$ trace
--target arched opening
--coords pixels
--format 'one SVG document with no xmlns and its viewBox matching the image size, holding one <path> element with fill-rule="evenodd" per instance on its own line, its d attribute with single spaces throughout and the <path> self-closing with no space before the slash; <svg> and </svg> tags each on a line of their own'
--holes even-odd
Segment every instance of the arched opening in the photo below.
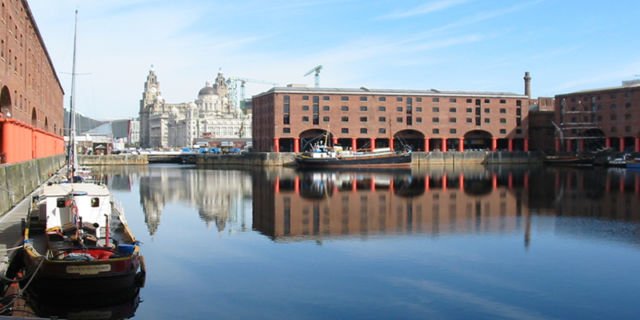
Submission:
<svg viewBox="0 0 640 320">
<path fill-rule="evenodd" d="M 429 151 L 425 149 L 424 138 L 425 138 L 424 134 L 418 131 L 408 129 L 410 130 L 402 130 L 398 132 L 394 135 L 394 139 L 393 144 L 395 150 L 402 150 L 406 148 L 416 151 Z"/>
<path fill-rule="evenodd" d="M 33 127 L 37 127 L 37 113 L 35 108 L 33 108 L 32 111 L 31 120 L 31 124 Z"/>
<path fill-rule="evenodd" d="M 301 152 L 312 150 L 314 145 L 320 144 L 327 145 L 333 145 L 333 137 L 331 133 L 325 130 L 319 129 L 311 129 L 302 132 L 299 137 L 300 139 L 300 150 Z"/>
<path fill-rule="evenodd" d="M 0 112 L 3 114 L 1 115 L 8 118 L 12 116 L 12 108 L 11 97 L 9 89 L 5 86 L 0 90 Z"/>
<path fill-rule="evenodd" d="M 482 130 L 474 130 L 467 132 L 464 136 L 464 150 L 470 149 L 491 150 L 492 144 L 492 136 L 489 132 Z"/>
<path fill-rule="evenodd" d="M 606 147 L 605 136 L 604 132 L 600 129 L 596 128 L 585 130 L 582 134 L 584 142 L 578 142 L 584 144 L 584 151 L 592 151 L 601 150 Z"/>
</svg>

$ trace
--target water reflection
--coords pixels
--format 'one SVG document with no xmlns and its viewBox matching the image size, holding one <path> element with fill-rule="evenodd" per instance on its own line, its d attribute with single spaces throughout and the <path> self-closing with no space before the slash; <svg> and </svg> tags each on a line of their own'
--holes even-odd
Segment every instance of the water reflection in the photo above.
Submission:
<svg viewBox="0 0 640 320">
<path fill-rule="evenodd" d="M 34 314 L 44 318 L 81 319 L 94 319 L 98 320 L 117 319 L 126 319 L 133 318 L 138 307 L 141 302 L 139 295 L 140 288 L 130 288 L 132 289 L 119 292 L 112 292 L 101 295 L 88 297 L 75 297 L 71 299 L 64 297 L 49 296 L 41 297 L 30 296 L 29 306 L 33 309 Z"/>
<path fill-rule="evenodd" d="M 526 247 L 531 241 L 531 215 L 541 215 L 602 218 L 613 220 L 638 221 L 640 214 L 631 209 L 638 206 L 640 190 L 639 173 L 611 170 L 585 170 L 566 168 L 522 167 L 439 167 L 423 172 L 410 171 L 350 172 L 321 172 L 305 171 L 269 177 L 258 173 L 254 177 L 253 228 L 276 240 L 303 238 L 319 240 L 329 237 L 356 235 L 365 236 L 387 234 L 404 234 L 421 233 L 435 235 L 454 233 L 497 233 L 522 231 Z M 571 226 L 571 231 L 580 233 L 579 224 L 565 219 L 556 219 L 556 227 Z M 583 231 L 589 233 L 598 232 L 590 227 Z M 627 232 L 622 232 L 619 237 L 632 236 Z M 626 240 L 637 242 L 637 237 L 630 237 Z"/>
<path fill-rule="evenodd" d="M 330 237 L 423 233 L 435 236 L 456 233 L 493 233 L 522 232 L 525 246 L 530 244 L 531 218 L 537 216 L 555 216 L 554 229 L 579 234 L 598 234 L 634 242 L 639 242 L 631 231 L 611 232 L 615 225 L 606 225 L 602 231 L 591 226 L 580 229 L 581 224 L 561 217 L 606 219 L 612 221 L 640 221 L 640 213 L 633 209 L 640 205 L 640 172 L 599 168 L 589 169 L 513 166 L 432 167 L 427 170 L 353 171 L 297 171 L 290 169 L 248 170 L 205 170 L 175 166 L 128 167 L 109 173 L 109 186 L 132 191 L 134 181 L 139 181 L 140 200 L 149 234 L 155 234 L 161 223 L 161 216 L 165 206 L 171 203 L 180 203 L 196 208 L 200 219 L 208 226 L 215 226 L 216 230 L 245 231 L 253 229 L 275 240 L 304 239 L 320 240 Z"/>
</svg>

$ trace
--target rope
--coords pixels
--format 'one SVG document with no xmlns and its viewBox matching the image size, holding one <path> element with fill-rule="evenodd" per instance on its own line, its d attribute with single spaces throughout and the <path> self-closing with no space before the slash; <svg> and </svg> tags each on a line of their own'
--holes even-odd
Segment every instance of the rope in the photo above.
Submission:
<svg viewBox="0 0 640 320">
<path fill-rule="evenodd" d="M 20 246 L 4 249 L 0 249 L 0 252 L 3 251 L 7 252 L 19 249 L 23 247 L 23 245 L 20 245 Z"/>
<path fill-rule="evenodd" d="M 35 270 L 24 287 L 18 291 L 18 296 L 22 296 L 22 295 L 26 290 L 36 276 L 39 270 L 43 263 L 44 263 L 45 259 L 46 258 L 42 257 L 40 262 Z"/>
</svg>

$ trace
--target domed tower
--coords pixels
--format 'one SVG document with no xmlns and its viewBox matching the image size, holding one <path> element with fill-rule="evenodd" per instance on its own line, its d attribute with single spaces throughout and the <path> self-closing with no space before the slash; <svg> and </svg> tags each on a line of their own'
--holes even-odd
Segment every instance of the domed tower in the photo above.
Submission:
<svg viewBox="0 0 640 320">
<path fill-rule="evenodd" d="M 150 147 L 149 117 L 149 115 L 156 111 L 157 105 L 160 102 L 158 98 L 160 95 L 160 85 L 152 65 L 147 76 L 142 95 L 142 99 L 140 101 L 139 111 L 140 123 L 140 143 L 142 147 Z"/>
<path fill-rule="evenodd" d="M 228 86 L 221 72 L 219 72 L 216 77 L 214 87 L 213 87 L 215 90 L 217 95 L 221 97 L 227 97 L 228 93 Z"/>
</svg>

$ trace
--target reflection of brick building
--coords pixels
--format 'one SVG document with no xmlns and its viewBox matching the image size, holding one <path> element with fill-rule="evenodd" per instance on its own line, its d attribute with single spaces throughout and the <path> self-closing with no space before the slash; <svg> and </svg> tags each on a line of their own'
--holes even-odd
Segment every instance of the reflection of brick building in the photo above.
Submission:
<svg viewBox="0 0 640 320">
<path fill-rule="evenodd" d="M 429 90 L 387 90 L 330 88 L 278 87 L 253 97 L 254 114 L 253 123 L 254 151 L 290 151 L 297 152 L 308 148 L 311 141 L 329 131 L 332 143 L 352 148 L 365 149 L 375 147 L 388 147 L 392 136 L 394 141 L 392 147 L 398 148 L 401 142 L 412 146 L 414 150 L 444 150 L 489 149 L 528 150 L 527 119 L 530 100 L 529 84 L 531 79 L 527 73 L 525 77 L 525 94 L 493 92 L 469 92 Z"/>
<path fill-rule="evenodd" d="M 529 212 L 523 204 L 522 193 L 509 192 L 509 188 L 518 187 L 523 189 L 528 182 L 510 174 L 500 178 L 496 175 L 484 171 L 477 173 L 433 173 L 429 176 L 402 175 L 371 173 L 308 173 L 289 178 L 275 178 L 272 190 L 262 187 L 254 190 L 254 208 L 262 208 L 254 211 L 253 225 L 255 229 L 276 239 L 297 238 L 315 238 L 357 235 L 424 233 L 437 235 L 443 233 L 470 233 L 492 231 L 507 231 L 517 229 L 517 220 L 504 218 L 525 215 Z M 254 187 L 266 183 L 254 176 Z"/>
<path fill-rule="evenodd" d="M 64 150 L 63 131 L 63 91 L 33 16 L 26 1 L 4 1 L 0 18 L 0 163 L 11 163 L 62 154 Z"/>
<path fill-rule="evenodd" d="M 640 152 L 640 129 L 638 125 L 640 121 L 640 80 L 634 81 L 625 81 L 621 86 L 562 94 L 555 97 L 555 121 L 561 132 L 556 137 L 555 149 L 559 151 L 581 151 L 609 147 L 619 151 L 631 151 Z"/>
</svg>

